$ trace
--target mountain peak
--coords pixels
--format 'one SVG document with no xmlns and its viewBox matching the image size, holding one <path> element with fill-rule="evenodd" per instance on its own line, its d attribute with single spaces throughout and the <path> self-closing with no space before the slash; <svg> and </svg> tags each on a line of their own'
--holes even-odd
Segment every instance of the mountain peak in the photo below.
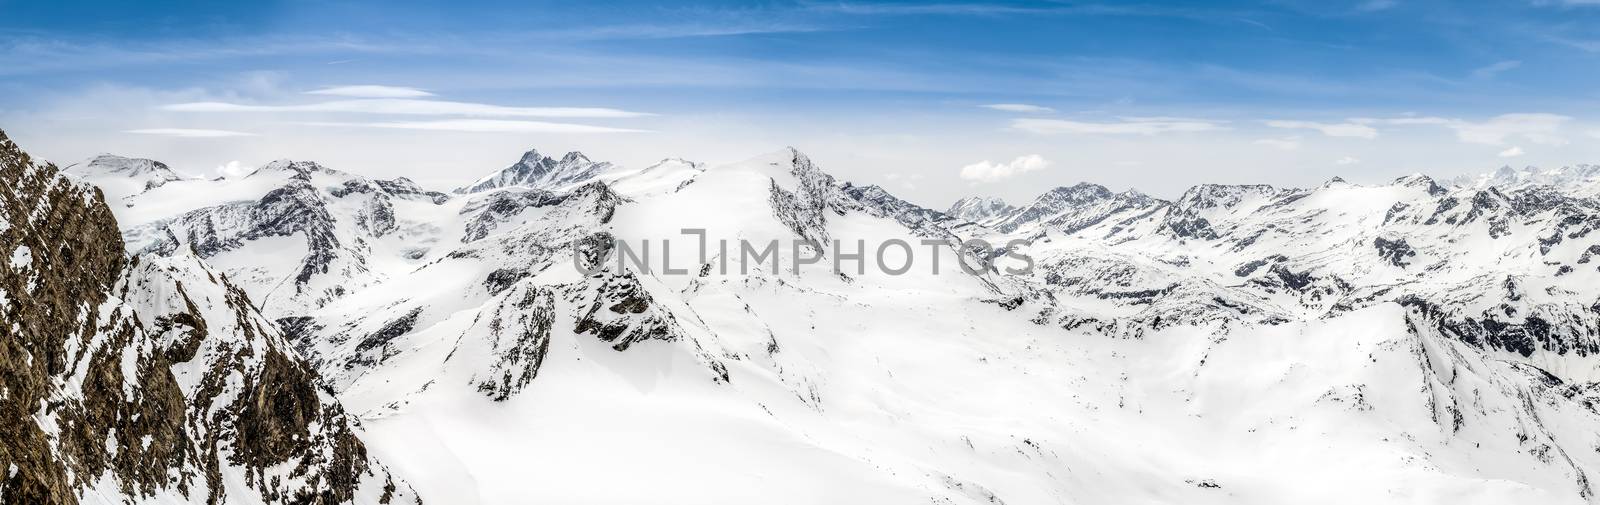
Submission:
<svg viewBox="0 0 1600 505">
<path fill-rule="evenodd" d="M 520 158 L 518 163 L 531 165 L 536 164 L 541 160 L 547 158 L 535 148 L 527 151 Z"/>
<path fill-rule="evenodd" d="M 1074 185 L 1057 187 L 1049 191 L 1035 200 L 1035 205 L 1048 201 L 1057 201 L 1061 204 L 1072 206 L 1077 206 L 1112 197 L 1113 193 L 1105 187 L 1094 183 L 1082 182 Z"/>
<path fill-rule="evenodd" d="M 592 162 L 582 153 L 575 150 L 564 155 L 560 162 L 564 164 L 583 163 L 588 163 Z"/>
<path fill-rule="evenodd" d="M 262 174 L 276 172 L 289 172 L 293 178 L 308 179 L 312 173 L 336 173 L 314 161 L 297 161 L 289 159 L 278 159 L 265 164 L 245 177 L 247 178 Z"/>
<path fill-rule="evenodd" d="M 469 185 L 455 190 L 459 194 L 479 192 L 513 186 L 525 186 L 552 191 L 573 187 L 593 179 L 597 176 L 612 169 L 613 165 L 608 162 L 594 162 L 580 152 L 574 151 L 566 153 L 559 161 L 544 155 L 536 149 L 530 149 L 514 164 L 486 175 Z"/>
<path fill-rule="evenodd" d="M 67 167 L 61 171 L 72 177 L 84 180 L 99 186 L 106 194 L 108 198 L 116 199 L 140 193 L 176 181 L 180 181 L 186 179 L 173 171 L 164 163 L 150 159 L 125 157 L 109 154 L 100 154 L 88 160 Z"/>
<path fill-rule="evenodd" d="M 88 160 L 66 167 L 66 172 L 82 176 L 101 176 L 150 177 L 167 180 L 178 180 L 182 179 L 164 163 L 150 159 L 125 157 L 106 153 L 102 153 Z"/>
<path fill-rule="evenodd" d="M 980 222 L 1006 215 L 1015 211 L 1015 207 L 1008 204 L 1002 199 L 994 197 L 975 196 L 958 199 L 945 213 L 949 215 L 974 222 Z"/>
</svg>

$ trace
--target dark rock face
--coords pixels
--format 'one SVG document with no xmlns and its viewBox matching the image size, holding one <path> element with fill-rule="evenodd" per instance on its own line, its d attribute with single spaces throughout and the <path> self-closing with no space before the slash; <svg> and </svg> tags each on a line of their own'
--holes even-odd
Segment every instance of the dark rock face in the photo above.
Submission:
<svg viewBox="0 0 1600 505">
<path fill-rule="evenodd" d="M 577 322 L 574 331 L 581 334 L 592 334 L 601 340 L 612 344 L 615 350 L 622 351 L 634 344 L 648 340 L 673 340 L 676 336 L 676 321 L 671 312 L 654 308 L 655 301 L 631 273 L 619 275 L 609 275 L 596 286 L 592 302 Z"/>
<path fill-rule="evenodd" d="M 1374 239 L 1374 246 L 1377 250 L 1380 258 L 1395 266 L 1406 267 L 1409 263 L 1409 258 L 1416 256 L 1416 252 L 1412 249 L 1405 239 L 1389 240 L 1380 237 Z"/>
<path fill-rule="evenodd" d="M 75 503 L 92 489 L 97 498 L 147 499 L 156 495 L 185 497 L 186 501 L 220 503 L 242 499 L 272 503 L 338 503 L 351 501 L 360 493 L 392 500 L 411 493 L 394 487 L 387 471 L 369 459 L 350 419 L 242 292 L 192 258 L 158 262 L 126 260 L 116 222 L 98 191 L 58 178 L 55 166 L 35 163 L 0 133 L 0 251 L 11 259 L 0 263 L 0 327 L 9 328 L 0 345 L 0 468 L 11 469 L 0 482 L 0 500 L 17 503 Z M 223 473 L 243 475 L 246 487 L 230 487 Z"/>
<path fill-rule="evenodd" d="M 549 348 L 555 317 L 555 294 L 547 287 L 521 286 L 500 300 L 487 324 L 490 331 L 490 344 L 493 361 L 484 377 L 477 382 L 478 390 L 496 401 L 503 401 L 520 392 L 536 377 Z"/>
<path fill-rule="evenodd" d="M 0 325 L 6 332 L 0 343 L 0 378 L 6 393 L 0 399 L 0 467 L 19 469 L 0 484 L 0 495 L 18 503 L 72 503 L 83 482 L 69 479 L 69 473 L 95 476 L 111 466 L 100 439 L 88 440 L 94 428 L 110 424 L 119 417 L 118 399 L 98 394 L 73 407 L 72 417 L 80 421 L 62 433 L 62 449 L 52 449 L 51 437 L 31 418 L 55 393 L 56 383 L 68 370 L 70 361 L 84 359 L 83 355 L 70 356 L 65 347 L 69 339 L 83 340 L 101 330 L 78 319 L 80 313 L 104 303 L 125 266 L 121 240 L 113 217 L 97 191 L 76 186 L 57 176 L 54 165 L 38 165 L 4 135 L 0 136 L 0 204 L 3 211 L 0 251 L 13 260 L 0 263 L 0 287 L 6 292 Z M 175 388 L 165 384 L 150 389 L 145 395 L 152 411 L 181 402 Z M 132 326 L 106 329 L 119 340 L 131 338 Z M 85 378 L 91 384 L 121 378 L 101 376 Z"/>
<path fill-rule="evenodd" d="M 838 215 L 843 213 L 842 199 L 833 177 L 814 166 L 808 157 L 790 147 L 791 163 L 791 173 L 798 183 L 792 191 L 783 187 L 775 180 L 771 180 L 769 200 L 775 218 L 795 233 L 799 238 L 825 244 L 829 238 L 826 227 L 827 215 L 831 213 Z"/>
</svg>

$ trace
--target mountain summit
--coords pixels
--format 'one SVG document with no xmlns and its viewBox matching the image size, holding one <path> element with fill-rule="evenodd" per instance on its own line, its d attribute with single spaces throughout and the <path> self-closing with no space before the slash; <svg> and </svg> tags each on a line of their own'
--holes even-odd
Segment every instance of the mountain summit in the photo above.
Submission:
<svg viewBox="0 0 1600 505">
<path fill-rule="evenodd" d="M 594 162 L 578 151 L 570 152 L 558 159 L 544 155 L 537 150 L 529 150 L 514 164 L 485 176 L 469 185 L 455 190 L 457 194 L 467 194 L 514 186 L 523 186 L 547 190 L 557 190 L 578 186 L 612 169 L 614 165 L 608 162 Z"/>
</svg>

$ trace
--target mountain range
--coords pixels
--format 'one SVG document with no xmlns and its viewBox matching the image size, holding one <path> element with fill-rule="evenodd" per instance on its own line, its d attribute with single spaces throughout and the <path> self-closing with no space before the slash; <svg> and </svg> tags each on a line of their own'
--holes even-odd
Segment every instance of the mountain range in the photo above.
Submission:
<svg viewBox="0 0 1600 505">
<path fill-rule="evenodd" d="M 1336 179 L 1315 188 L 1201 184 L 1172 201 L 1087 183 L 1050 189 L 1023 205 L 970 197 L 942 212 L 833 177 L 795 148 L 716 168 L 675 158 L 634 170 L 571 153 L 555 159 L 531 149 L 512 164 L 447 194 L 401 179 L 370 178 L 305 161 L 273 161 L 240 178 L 180 178 L 159 162 L 103 155 L 59 171 L 4 142 L 0 246 L 5 326 L 19 328 L 0 355 L 7 386 L 0 414 L 11 416 L 0 462 L 11 470 L 0 492 L 45 502 L 162 501 L 555 503 L 1329 503 L 1334 502 L 1597 503 L 1591 477 L 1600 472 L 1600 234 L 1594 167 L 1512 170 L 1442 183 L 1418 174 L 1367 187 Z M 925 238 L 950 240 L 904 259 L 978 268 L 911 269 L 902 275 L 856 267 L 845 256 L 894 239 L 916 245 Z M 836 243 L 817 264 L 757 263 L 729 271 L 715 267 L 740 252 L 714 244 Z M 684 272 L 598 260 L 618 244 L 665 244 L 649 261 Z"/>
</svg>

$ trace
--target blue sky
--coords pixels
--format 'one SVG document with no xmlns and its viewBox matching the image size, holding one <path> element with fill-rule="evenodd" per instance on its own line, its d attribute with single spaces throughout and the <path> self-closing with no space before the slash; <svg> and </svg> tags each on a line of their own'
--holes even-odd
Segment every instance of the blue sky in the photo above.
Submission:
<svg viewBox="0 0 1600 505">
<path fill-rule="evenodd" d="M 32 150 L 65 163 L 103 151 L 154 157 L 196 174 L 283 158 L 313 159 L 362 173 L 405 176 L 446 186 L 508 163 L 523 149 L 584 150 L 596 158 L 640 165 L 669 155 L 725 163 L 793 144 L 847 180 L 878 184 L 932 206 L 979 192 L 1022 200 L 1048 187 L 1085 180 L 1169 196 L 1199 182 L 1262 182 L 1307 186 L 1336 175 L 1372 183 L 1416 171 L 1447 177 L 1511 165 L 1555 165 L 1600 161 L 1597 115 L 1600 2 L 1592 0 L 1475 2 L 1339 1 L 1089 3 L 1085 2 L 702 2 L 662 5 L 652 2 L 52 2 L 0 0 L 0 126 Z"/>
</svg>

